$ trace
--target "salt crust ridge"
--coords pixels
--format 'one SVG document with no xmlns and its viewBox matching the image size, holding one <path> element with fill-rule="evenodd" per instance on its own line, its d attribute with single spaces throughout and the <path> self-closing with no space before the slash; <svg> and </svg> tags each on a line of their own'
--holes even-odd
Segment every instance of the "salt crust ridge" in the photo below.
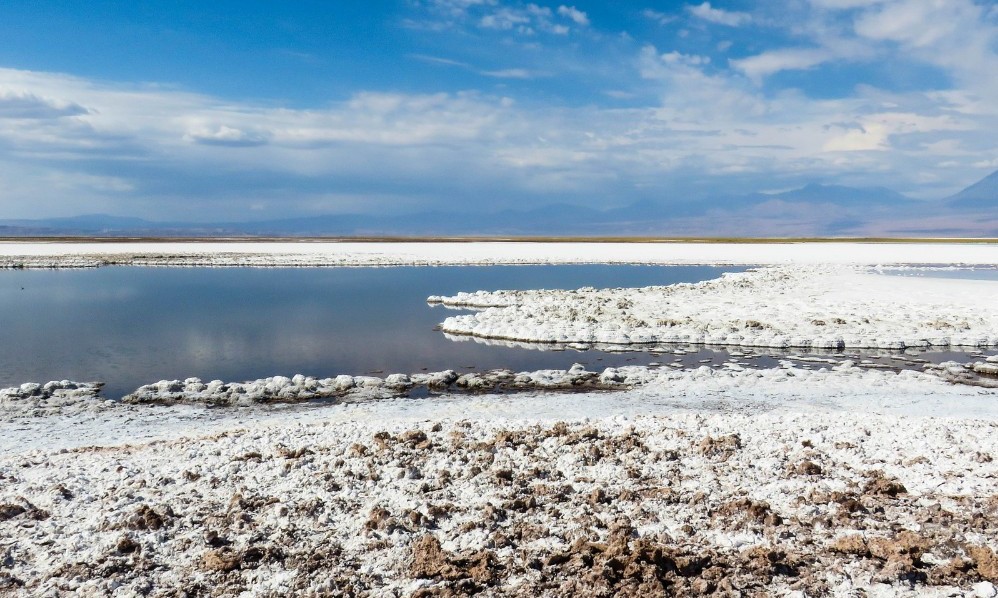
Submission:
<svg viewBox="0 0 998 598">
<path fill-rule="evenodd" d="M 204 384 L 199 378 L 190 378 L 184 381 L 163 381 L 141 387 L 123 398 L 124 403 L 197 403 L 230 405 L 337 398 L 367 399 L 394 396 L 419 388 L 441 391 L 451 389 L 478 391 L 494 389 L 498 385 L 511 389 L 552 389 L 604 387 L 609 388 L 627 384 L 638 384 L 648 380 L 649 375 L 637 368 L 622 371 L 609 367 L 601 373 L 587 371 L 580 363 L 567 370 L 543 370 L 515 373 L 508 370 L 492 370 L 484 372 L 471 372 L 461 375 L 452 370 L 430 373 L 410 374 L 392 374 L 385 377 L 340 375 L 333 378 L 319 379 L 298 374 L 290 378 L 280 376 L 242 383 L 224 383 L 218 379 Z"/>
<path fill-rule="evenodd" d="M 672 343 L 780 348 L 831 349 L 860 348 L 891 349 L 957 347 L 990 347 L 998 345 L 998 315 L 992 300 L 998 293 L 998 281 L 948 280 L 880 275 L 868 268 L 852 266 L 780 266 L 724 275 L 718 279 L 699 283 L 629 289 L 598 289 L 477 292 L 427 298 L 430 303 L 481 310 L 475 313 L 448 317 L 440 327 L 448 334 L 518 342 L 629 345 Z"/>
<path fill-rule="evenodd" d="M 921 416 L 940 416 L 998 420 L 998 403 L 994 389 L 951 383 L 954 370 L 966 376 L 967 367 L 954 364 L 932 372 L 875 370 L 859 367 L 847 361 L 828 368 L 804 369 L 787 362 L 781 368 L 765 369 L 699 367 L 691 370 L 654 369 L 638 366 L 606 369 L 598 386 L 566 386 L 565 379 L 592 380 L 593 372 L 545 371 L 543 375 L 571 392 L 552 393 L 544 387 L 524 388 L 511 394 L 491 394 L 497 387 L 462 389 L 454 385 L 432 397 L 410 397 L 404 392 L 372 387 L 352 389 L 340 396 L 317 402 L 307 383 L 297 386 L 275 385 L 277 393 L 255 395 L 254 403 L 231 389 L 212 396 L 204 392 L 212 384 L 193 384 L 165 381 L 149 386 L 129 403 L 101 399 L 96 389 L 76 395 L 75 403 L 60 399 L 51 406 L 40 396 L 0 401 L 0 423 L 8 424 L 0 440 L 0 452 L 66 448 L 96 444 L 104 446 L 200 433 L 261 421 L 286 422 L 339 419 L 412 420 L 515 418 L 522 414 L 543 419 L 598 417 L 696 411 L 731 413 L 757 413 L 773 411 L 839 410 Z M 274 378 L 231 386 L 262 389 L 273 382 Z M 0 391 L 3 397 L 16 388 Z M 294 383 L 296 377 L 279 379 Z"/>
<path fill-rule="evenodd" d="M 98 382 L 83 383 L 64 380 L 44 383 L 26 383 L 16 387 L 0 389 L 0 421 L 2 421 L 3 415 L 13 413 L 35 417 L 40 417 L 82 410 L 98 410 L 110 406 L 113 402 L 102 399 L 99 395 L 102 384 Z"/>
<path fill-rule="evenodd" d="M 203 381 L 197 377 L 184 380 L 165 380 L 142 386 L 121 399 L 120 404 L 201 404 L 211 406 L 232 406 L 277 403 L 290 403 L 323 399 L 339 399 L 347 401 L 372 400 L 404 395 L 418 387 L 439 392 L 448 390 L 485 392 L 500 387 L 507 390 L 612 389 L 647 383 L 656 376 L 645 367 L 607 368 L 601 372 L 591 372 L 579 363 L 567 370 L 543 370 L 515 373 L 508 370 L 495 370 L 459 374 L 452 370 L 413 374 L 392 374 L 385 377 L 340 375 L 332 378 L 319 379 L 298 374 L 291 377 L 277 376 L 245 382 Z M 101 383 L 82 383 L 63 380 L 44 383 L 26 383 L 16 387 L 0 389 L 0 416 L 45 416 L 65 412 L 114 408 L 119 402 L 100 397 Z"/>
<path fill-rule="evenodd" d="M 993 358 L 988 361 L 965 364 L 950 362 L 928 367 L 926 372 L 903 370 L 898 372 L 868 369 L 848 360 L 817 369 L 801 369 L 786 361 L 781 368 L 753 369 L 730 363 L 719 369 L 705 366 L 692 369 L 663 369 L 640 366 L 625 366 L 592 373 L 579 363 L 566 370 L 542 370 L 514 373 L 505 369 L 458 374 L 452 370 L 408 375 L 392 374 L 385 377 L 340 375 L 332 378 L 319 379 L 299 374 L 291 377 L 277 376 L 246 382 L 202 381 L 198 378 L 161 381 L 141 387 L 116 402 L 100 396 L 101 383 L 82 383 L 67 381 L 23 384 L 17 387 L 0 389 L 0 421 L 116 408 L 122 405 L 167 405 L 244 406 L 303 402 L 327 399 L 345 403 L 407 396 L 412 389 L 423 388 L 440 393 L 486 393 L 498 391 L 538 391 L 569 390 L 575 392 L 607 390 L 618 391 L 646 386 L 653 392 L 682 395 L 713 391 L 738 392 L 746 396 L 780 394 L 787 382 L 799 387 L 824 388 L 829 395 L 849 391 L 859 394 L 889 386 L 912 391 L 933 391 L 959 394 L 958 388 L 942 384 L 939 379 L 971 385 L 978 377 L 973 374 L 992 367 L 998 360 Z"/>
</svg>

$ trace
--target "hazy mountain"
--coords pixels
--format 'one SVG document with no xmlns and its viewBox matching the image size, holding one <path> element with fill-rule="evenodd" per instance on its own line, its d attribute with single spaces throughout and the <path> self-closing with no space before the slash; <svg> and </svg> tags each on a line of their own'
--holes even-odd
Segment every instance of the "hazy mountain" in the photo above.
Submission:
<svg viewBox="0 0 998 598">
<path fill-rule="evenodd" d="M 995 171 L 981 180 L 951 196 L 945 201 L 952 207 L 966 209 L 983 209 L 998 210 L 998 171 Z"/>
<path fill-rule="evenodd" d="M 856 188 L 841 186 L 812 183 L 798 189 L 762 196 L 769 199 L 798 203 L 816 204 L 821 203 L 843 206 L 861 206 L 868 207 L 872 205 L 887 206 L 912 205 L 915 201 L 902 194 L 884 187 Z"/>
<path fill-rule="evenodd" d="M 549 204 L 530 209 L 461 213 L 433 211 L 401 215 L 373 215 L 355 214 L 314 216 L 251 222 L 177 223 L 99 215 L 33 220 L 0 220 L 0 236 L 166 236 L 189 237 L 230 236 L 467 236 L 486 235 L 509 236 L 857 236 L 979 236 L 995 234 L 998 229 L 998 172 L 945 201 L 916 201 L 885 187 L 859 188 L 814 183 L 790 191 L 701 198 L 696 201 L 643 201 L 631 205 L 605 210 L 562 204 Z M 997 213 L 967 220 L 952 208 L 988 208 Z"/>
</svg>

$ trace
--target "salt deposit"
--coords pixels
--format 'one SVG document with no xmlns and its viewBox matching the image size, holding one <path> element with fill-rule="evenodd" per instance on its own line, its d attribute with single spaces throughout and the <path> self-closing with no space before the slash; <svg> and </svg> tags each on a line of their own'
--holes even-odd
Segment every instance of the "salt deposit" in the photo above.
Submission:
<svg viewBox="0 0 998 598">
<path fill-rule="evenodd" d="M 709 264 L 732 265 L 793 264 L 934 265 L 998 265 L 998 243 L 872 243 L 850 242 L 822 243 L 678 243 L 468 242 L 387 243 L 292 241 L 278 242 L 258 241 L 236 242 L 208 241 L 176 242 L 65 242 L 50 243 L 6 241 L 0 243 L 0 268 L 30 268 L 95 267 L 108 265 L 235 266 L 359 266 L 536 264 Z"/>
<path fill-rule="evenodd" d="M 0 416 L 15 414 L 36 417 L 85 410 L 95 410 L 106 406 L 107 402 L 99 396 L 102 384 L 94 382 L 88 383 L 81 383 L 65 380 L 48 382 L 44 384 L 34 383 L 26 383 L 16 387 L 0 389 Z"/>
<path fill-rule="evenodd" d="M 998 311 L 993 308 L 993 298 L 998 292 L 998 281 L 956 280 L 887 276 L 860 267 L 786 266 L 723 275 L 720 279 L 700 283 L 630 289 L 602 289 L 510 291 L 463 293 L 450 297 L 432 296 L 428 302 L 477 309 L 478 313 L 448 317 L 441 326 L 447 334 L 533 343 L 594 343 L 614 345 L 654 345 L 664 343 L 688 343 L 730 346 L 824 349 L 865 348 L 888 349 L 958 347 L 989 347 L 998 345 Z"/>
<path fill-rule="evenodd" d="M 13 595 L 159 595 L 177 589 L 231 595 L 354 593 L 390 595 L 437 591 L 491 595 L 684 594 L 764 591 L 772 595 L 880 595 L 979 596 L 998 580 L 995 477 L 998 473 L 998 403 L 995 390 L 948 383 L 932 373 L 868 370 L 848 362 L 816 370 L 788 367 L 760 370 L 618 368 L 597 374 L 580 368 L 523 374 L 538 385 L 596 381 L 628 390 L 594 393 L 446 394 L 436 399 L 391 398 L 295 410 L 293 403 L 205 409 L 238 385 L 186 381 L 145 386 L 146 400 L 201 401 L 200 405 L 117 404 L 102 411 L 53 411 L 42 416 L 16 418 L 0 440 L 0 591 Z M 368 388 L 375 396 L 386 386 L 436 382 L 458 388 L 456 373 L 331 378 L 324 384 Z M 242 384 L 282 399 L 322 382 L 291 376 Z M 21 386 L 1 393 L 11 403 L 82 390 L 81 384 Z M 497 372 L 496 377 L 513 384 L 519 375 Z"/>
<path fill-rule="evenodd" d="M 324 595 L 424 596 L 480 593 L 487 596 L 684 595 L 994 596 L 998 575 L 998 390 L 974 383 L 992 377 L 998 360 L 980 355 L 965 363 L 930 364 L 925 371 L 872 369 L 873 363 L 783 360 L 779 368 L 753 369 L 731 361 L 724 368 L 626 368 L 483 372 L 270 378 L 240 383 L 192 379 L 160 382 L 139 388 L 122 403 L 104 400 L 98 384 L 28 384 L 0 391 L 0 593 L 13 596 Z M 641 289 L 481 293 L 437 300 L 485 308 L 471 316 L 448 318 L 460 334 L 577 346 L 673 342 L 816 347 L 988 346 L 998 341 L 993 282 L 884 277 L 855 264 L 998 263 L 997 246 L 839 245 L 671 245 L 471 244 L 456 253 L 452 245 L 316 244 L 118 244 L 78 246 L 10 243 L 0 245 L 7 266 L 93 266 L 114 263 L 194 265 L 291 265 L 455 263 L 616 263 L 840 263 L 854 266 L 779 266 L 694 285 Z M 411 391 L 433 388 L 430 399 Z"/>
<path fill-rule="evenodd" d="M 299 374 L 289 378 L 280 376 L 241 383 L 226 383 L 216 380 L 205 383 L 196 377 L 183 380 L 165 380 L 143 386 L 122 398 L 125 404 L 176 404 L 181 403 L 229 406 L 304 401 L 332 398 L 366 400 L 403 395 L 416 388 L 440 391 L 449 390 L 501 390 L 609 388 L 625 384 L 637 384 L 647 380 L 647 376 L 632 370 L 630 376 L 610 368 L 601 373 L 588 371 L 580 363 L 567 370 L 543 370 L 515 373 L 508 370 L 493 370 L 482 372 L 471 372 L 461 375 L 452 370 L 440 372 L 412 374 L 392 374 L 385 377 L 340 375 L 333 378 L 318 379 Z"/>
<path fill-rule="evenodd" d="M 227 595 L 319 594 L 422 595 L 435 591 L 491 595 L 709 595 L 719 591 L 796 595 L 973 596 L 988 591 L 998 575 L 995 423 L 864 415 L 712 414 L 595 418 L 562 422 L 534 420 L 526 413 L 515 419 L 418 422 L 401 420 L 323 421 L 230 427 L 220 433 L 111 448 L 5 454 L 0 459 L 0 590 L 9 595 L 164 595 L 176 590 Z"/>
</svg>

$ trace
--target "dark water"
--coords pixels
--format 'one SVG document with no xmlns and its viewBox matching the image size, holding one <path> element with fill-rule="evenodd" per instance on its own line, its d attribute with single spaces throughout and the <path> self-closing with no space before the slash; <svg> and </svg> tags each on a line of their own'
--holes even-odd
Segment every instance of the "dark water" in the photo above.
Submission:
<svg viewBox="0 0 998 598">
<path fill-rule="evenodd" d="M 450 341 L 433 328 L 454 311 L 427 306 L 426 296 L 476 290 L 642 286 L 708 280 L 737 267 L 589 266 L 529 266 L 366 268 L 240 269 L 107 267 L 94 270 L 44 270 L 0 271 L 0 388 L 25 382 L 67 379 L 106 381 L 105 396 L 118 397 L 144 384 L 164 379 L 200 378 L 239 381 L 299 373 L 321 377 L 339 374 L 414 372 L 426 370 L 511 368 L 515 371 L 569 367 L 578 360 L 594 368 L 672 360 L 672 356 L 564 351 L 541 351 Z M 686 362 L 724 361 L 725 352 L 699 349 L 685 357 Z"/>
</svg>

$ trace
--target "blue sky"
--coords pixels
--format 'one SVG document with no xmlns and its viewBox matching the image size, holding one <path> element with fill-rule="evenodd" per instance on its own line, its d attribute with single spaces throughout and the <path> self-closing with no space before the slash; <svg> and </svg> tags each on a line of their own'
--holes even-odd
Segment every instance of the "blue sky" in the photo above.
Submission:
<svg viewBox="0 0 998 598">
<path fill-rule="evenodd" d="M 710 196 L 794 188 L 810 182 L 889 187 L 925 199 L 946 196 L 998 167 L 998 3 L 972 0 L 790 0 L 786 2 L 524 2 L 509 0 L 388 0 L 361 2 L 31 2 L 7 0 L 0 13 L 0 218 L 42 217 L 101 212 L 158 219 L 237 220 L 333 213 L 528 209 L 552 202 L 607 208 L 648 200 L 671 204 L 709 201 Z"/>
</svg>

